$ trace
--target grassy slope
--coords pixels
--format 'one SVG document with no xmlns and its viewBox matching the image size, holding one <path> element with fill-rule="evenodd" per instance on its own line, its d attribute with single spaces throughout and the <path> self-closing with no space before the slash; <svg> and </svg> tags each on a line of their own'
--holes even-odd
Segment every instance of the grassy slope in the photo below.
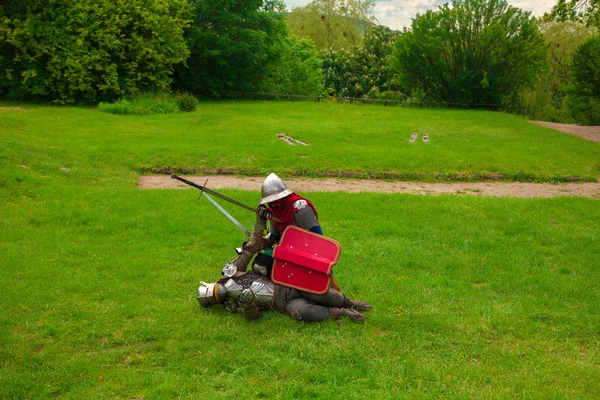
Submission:
<svg viewBox="0 0 600 400">
<path fill-rule="evenodd" d="M 245 239 L 214 208 L 191 191 L 140 191 L 135 188 L 138 166 L 178 163 L 193 164 L 196 153 L 187 147 L 200 141 L 189 133 L 188 124 L 197 116 L 118 118 L 88 110 L 41 108 L 26 114 L 1 114 L 0 187 L 0 354 L 0 398 L 108 398 L 234 397 L 277 398 L 421 398 L 425 397 L 546 398 L 600 398 L 600 308 L 599 266 L 600 208 L 597 200 L 576 198 L 526 199 L 327 193 L 311 193 L 310 198 L 317 204 L 325 232 L 343 244 L 343 253 L 335 275 L 346 293 L 374 304 L 364 327 L 349 322 L 302 325 L 274 312 L 254 324 L 221 309 L 201 310 L 194 297 L 199 280 L 216 280 L 221 264 L 233 257 L 232 249 Z M 225 115 L 232 110 L 267 106 L 260 104 L 205 105 Z M 224 191 L 238 199 L 252 205 L 258 193 Z M 233 150 L 221 149 L 222 165 L 236 166 Z M 253 216 L 234 208 L 233 213 L 249 227 Z M 284 105 L 270 102 L 275 112 L 292 114 Z M 529 128 L 523 121 L 509 117 L 504 123 Z M 306 161 L 284 159 L 290 169 Z M 205 137 L 202 142 L 216 150 L 215 140 Z M 536 135 L 551 135 L 555 133 L 533 127 Z M 340 160 L 323 158 L 331 170 Z M 581 160 L 582 151 L 564 158 Z M 284 131 L 312 143 L 310 137 Z M 326 139 L 313 132 L 316 141 Z M 367 163 L 365 154 L 355 155 Z"/>
<path fill-rule="evenodd" d="M 406 178 L 432 178 L 440 174 L 442 179 L 447 177 L 493 174 L 503 174 L 512 180 L 563 180 L 570 176 L 596 180 L 600 169 L 600 145 L 531 124 L 521 117 L 499 113 L 475 111 L 433 110 L 329 104 L 257 102 L 253 103 L 203 103 L 197 112 L 185 115 L 119 116 L 88 110 L 69 108 L 37 108 L 25 113 L 1 111 L 0 130 L 27 135 L 29 145 L 36 148 L 58 149 L 109 165 L 118 164 L 137 171 L 159 167 L 228 168 L 283 172 L 292 171 L 347 171 L 358 173 L 397 173 Z M 309 143 L 309 146 L 290 146 L 275 137 L 279 133 L 285 133 Z M 430 135 L 430 143 L 408 143 L 412 132 Z"/>
</svg>

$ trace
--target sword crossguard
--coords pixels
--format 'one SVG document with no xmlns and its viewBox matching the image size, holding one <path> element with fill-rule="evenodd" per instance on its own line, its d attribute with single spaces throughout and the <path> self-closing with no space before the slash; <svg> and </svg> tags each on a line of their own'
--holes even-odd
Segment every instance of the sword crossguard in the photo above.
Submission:
<svg viewBox="0 0 600 400">
<path fill-rule="evenodd" d="M 208 181 L 208 179 L 206 179 L 205 183 L 202 187 L 201 191 L 200 192 L 200 196 L 199 194 L 198 201 L 201 198 L 204 192 L 204 188 L 205 188 Z"/>
</svg>

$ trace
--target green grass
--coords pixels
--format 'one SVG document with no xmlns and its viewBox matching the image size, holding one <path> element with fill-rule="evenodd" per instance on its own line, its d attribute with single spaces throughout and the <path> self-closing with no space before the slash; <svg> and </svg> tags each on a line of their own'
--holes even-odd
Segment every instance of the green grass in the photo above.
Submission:
<svg viewBox="0 0 600 400">
<path fill-rule="evenodd" d="M 141 94 L 132 98 L 125 98 L 113 103 L 100 103 L 98 108 L 105 112 L 120 115 L 137 115 L 166 114 L 175 113 L 180 111 L 176 98 L 168 93 L 159 93 L 147 93 Z"/>
<path fill-rule="evenodd" d="M 144 172 L 173 170 L 183 172 L 228 170 L 243 173 L 275 171 L 285 176 L 305 173 L 314 176 L 337 175 L 371 176 L 426 180 L 479 180 L 491 175 L 503 175 L 505 180 L 524 181 L 563 181 L 571 179 L 596 180 L 600 171 L 600 144 L 588 141 L 528 123 L 523 117 L 498 113 L 478 111 L 431 110 L 350 105 L 261 102 L 202 103 L 195 113 L 143 116 L 112 115 L 92 109 L 58 107 L 26 107 L 28 112 L 0 111 L 0 131 L 10 151 L 18 151 L 13 135 L 26 135 L 31 150 L 43 148 L 74 154 L 103 166 L 121 165 L 129 171 Z M 310 146 L 289 146 L 275 136 L 284 133 L 306 142 Z M 429 135 L 430 143 L 408 143 L 412 132 Z"/>
<path fill-rule="evenodd" d="M 279 103 L 204 103 L 195 114 L 122 118 L 91 109 L 32 107 L 29 112 L 0 111 L 0 367 L 0 399 L 8 398 L 284 398 L 600 398 L 600 209 L 598 200 L 582 198 L 528 199 L 303 192 L 317 205 L 325 233 L 342 243 L 342 255 L 334 273 L 344 292 L 374 304 L 363 326 L 344 321 L 315 324 L 299 323 L 273 311 L 252 324 L 219 308 L 201 309 L 194 298 L 199 281 L 217 279 L 222 264 L 230 259 L 245 237 L 207 202 L 190 190 L 137 190 L 139 171 L 164 166 L 313 170 L 310 160 L 321 159 L 323 171 L 403 171 L 405 165 L 420 173 L 428 153 L 424 144 L 391 146 L 365 121 L 350 134 L 340 127 L 350 126 L 349 115 L 364 112 L 374 125 L 375 115 L 403 119 L 409 127 L 437 123 L 443 131 L 457 130 L 467 120 L 480 126 L 485 138 L 470 145 L 492 150 L 493 134 L 521 132 L 522 139 L 502 141 L 515 152 L 538 139 L 547 144 L 525 162 L 537 176 L 553 175 L 540 166 L 565 162 L 562 174 L 580 176 L 598 160 L 598 145 L 527 124 L 524 120 L 503 114 Z M 452 135 L 440 136 L 439 154 L 469 155 Z M 312 143 L 308 148 L 289 147 L 273 137 L 279 131 Z M 257 201 L 257 192 L 222 191 L 250 205 Z M 381 149 L 376 155 L 349 145 L 365 129 L 365 147 Z M 248 227 L 254 215 L 225 206 Z M 400 153 L 421 155 L 411 164 L 405 159 L 392 160 Z M 440 164 L 426 171 L 445 174 L 452 164 Z M 486 157 L 472 155 L 480 159 L 473 171 L 481 173 Z M 562 155 L 554 160 L 549 156 L 562 147 Z M 301 133 L 301 122 L 314 127 Z M 283 155 L 262 154 L 265 149 Z"/>
</svg>

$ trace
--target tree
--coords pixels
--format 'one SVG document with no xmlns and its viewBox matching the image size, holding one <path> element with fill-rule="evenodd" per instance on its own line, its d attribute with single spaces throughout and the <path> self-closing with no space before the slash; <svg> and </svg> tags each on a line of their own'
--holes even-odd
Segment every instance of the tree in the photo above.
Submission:
<svg viewBox="0 0 600 400">
<path fill-rule="evenodd" d="M 255 91 L 255 87 L 263 78 L 267 66 L 279 60 L 287 35 L 287 27 L 281 11 L 284 6 L 280 0 L 191 0 L 193 23 L 186 34 L 191 53 L 186 66 L 181 66 L 177 69 L 175 84 L 177 88 L 203 96 L 217 97 L 224 96 L 229 91 Z"/>
<path fill-rule="evenodd" d="M 600 0 L 558 0 L 557 4 L 551 9 L 550 13 L 544 13 L 543 20 L 547 22 L 563 22 L 567 21 L 580 22 L 584 23 L 588 26 L 600 27 Z"/>
<path fill-rule="evenodd" d="M 541 33 L 530 13 L 508 5 L 505 0 L 453 0 L 451 5 L 445 4 L 436 11 L 429 10 L 423 15 L 418 15 L 413 21 L 411 29 L 406 31 L 398 38 L 394 56 L 394 64 L 404 85 L 415 92 L 423 92 L 426 99 L 435 101 L 482 104 L 508 104 L 523 88 L 532 84 L 540 67 L 544 64 L 546 51 Z"/>
<path fill-rule="evenodd" d="M 322 61 L 316 48 L 310 39 L 306 39 L 298 40 L 294 35 L 289 35 L 286 39 L 282 51 L 281 57 L 278 62 L 273 63 L 266 67 L 265 78 L 257 87 L 257 91 L 269 93 L 302 95 L 317 96 L 321 94 L 323 89 Z"/>
<path fill-rule="evenodd" d="M 401 89 L 397 84 L 395 71 L 389 66 L 394 47 L 394 42 L 399 33 L 384 26 L 375 26 L 367 30 L 363 46 L 353 48 L 348 50 L 328 51 L 323 52 L 325 85 L 331 95 L 358 98 L 367 97 L 372 98 L 380 96 L 383 92 L 397 92 Z"/>
<path fill-rule="evenodd" d="M 294 8 L 287 18 L 290 28 L 290 32 L 300 38 L 310 37 L 319 50 L 336 50 L 358 46 L 362 43 L 362 38 L 366 29 L 374 23 L 375 19 L 372 14 L 375 0 L 314 0 L 306 6 Z"/>
<path fill-rule="evenodd" d="M 583 122 L 590 125 L 596 125 L 600 123 L 600 35 L 595 35 L 579 46 L 573 58 L 573 65 L 572 70 L 573 74 L 574 88 L 572 92 L 572 101 L 571 105 L 577 115 L 579 113 Z"/>
<path fill-rule="evenodd" d="M 15 98 L 29 98 L 62 102 L 72 102 L 77 100 L 96 101 L 136 92 L 146 89 L 164 89 L 170 84 L 174 64 L 183 62 L 189 53 L 183 37 L 183 30 L 188 23 L 185 18 L 186 0 L 131 0 L 114 2 L 110 0 L 39 0 L 35 2 L 15 1 L 0 9 L 0 94 Z"/>
<path fill-rule="evenodd" d="M 570 21 L 552 22 L 541 24 L 540 28 L 544 36 L 546 45 L 548 49 L 547 68 L 539 71 L 538 78 L 534 87 L 523 92 L 523 104 L 525 113 L 534 118 L 548 121 L 568 123 L 574 122 L 567 101 L 569 90 L 573 83 L 572 74 L 572 66 L 573 56 L 579 45 L 594 34 L 595 29 L 587 27 L 582 23 Z"/>
</svg>

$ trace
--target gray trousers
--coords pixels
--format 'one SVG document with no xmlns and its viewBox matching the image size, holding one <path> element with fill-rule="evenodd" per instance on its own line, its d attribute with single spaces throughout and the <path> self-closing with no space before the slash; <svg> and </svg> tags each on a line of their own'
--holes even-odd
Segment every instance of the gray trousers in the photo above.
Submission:
<svg viewBox="0 0 600 400">
<path fill-rule="evenodd" d="M 306 321 L 315 322 L 322 321 L 330 317 L 329 307 L 348 307 L 351 301 L 343 294 L 332 288 L 324 294 L 320 295 L 313 294 L 282 286 L 275 285 L 276 290 L 275 297 L 275 305 L 278 311 L 284 314 L 289 314 L 292 318 Z"/>
</svg>

